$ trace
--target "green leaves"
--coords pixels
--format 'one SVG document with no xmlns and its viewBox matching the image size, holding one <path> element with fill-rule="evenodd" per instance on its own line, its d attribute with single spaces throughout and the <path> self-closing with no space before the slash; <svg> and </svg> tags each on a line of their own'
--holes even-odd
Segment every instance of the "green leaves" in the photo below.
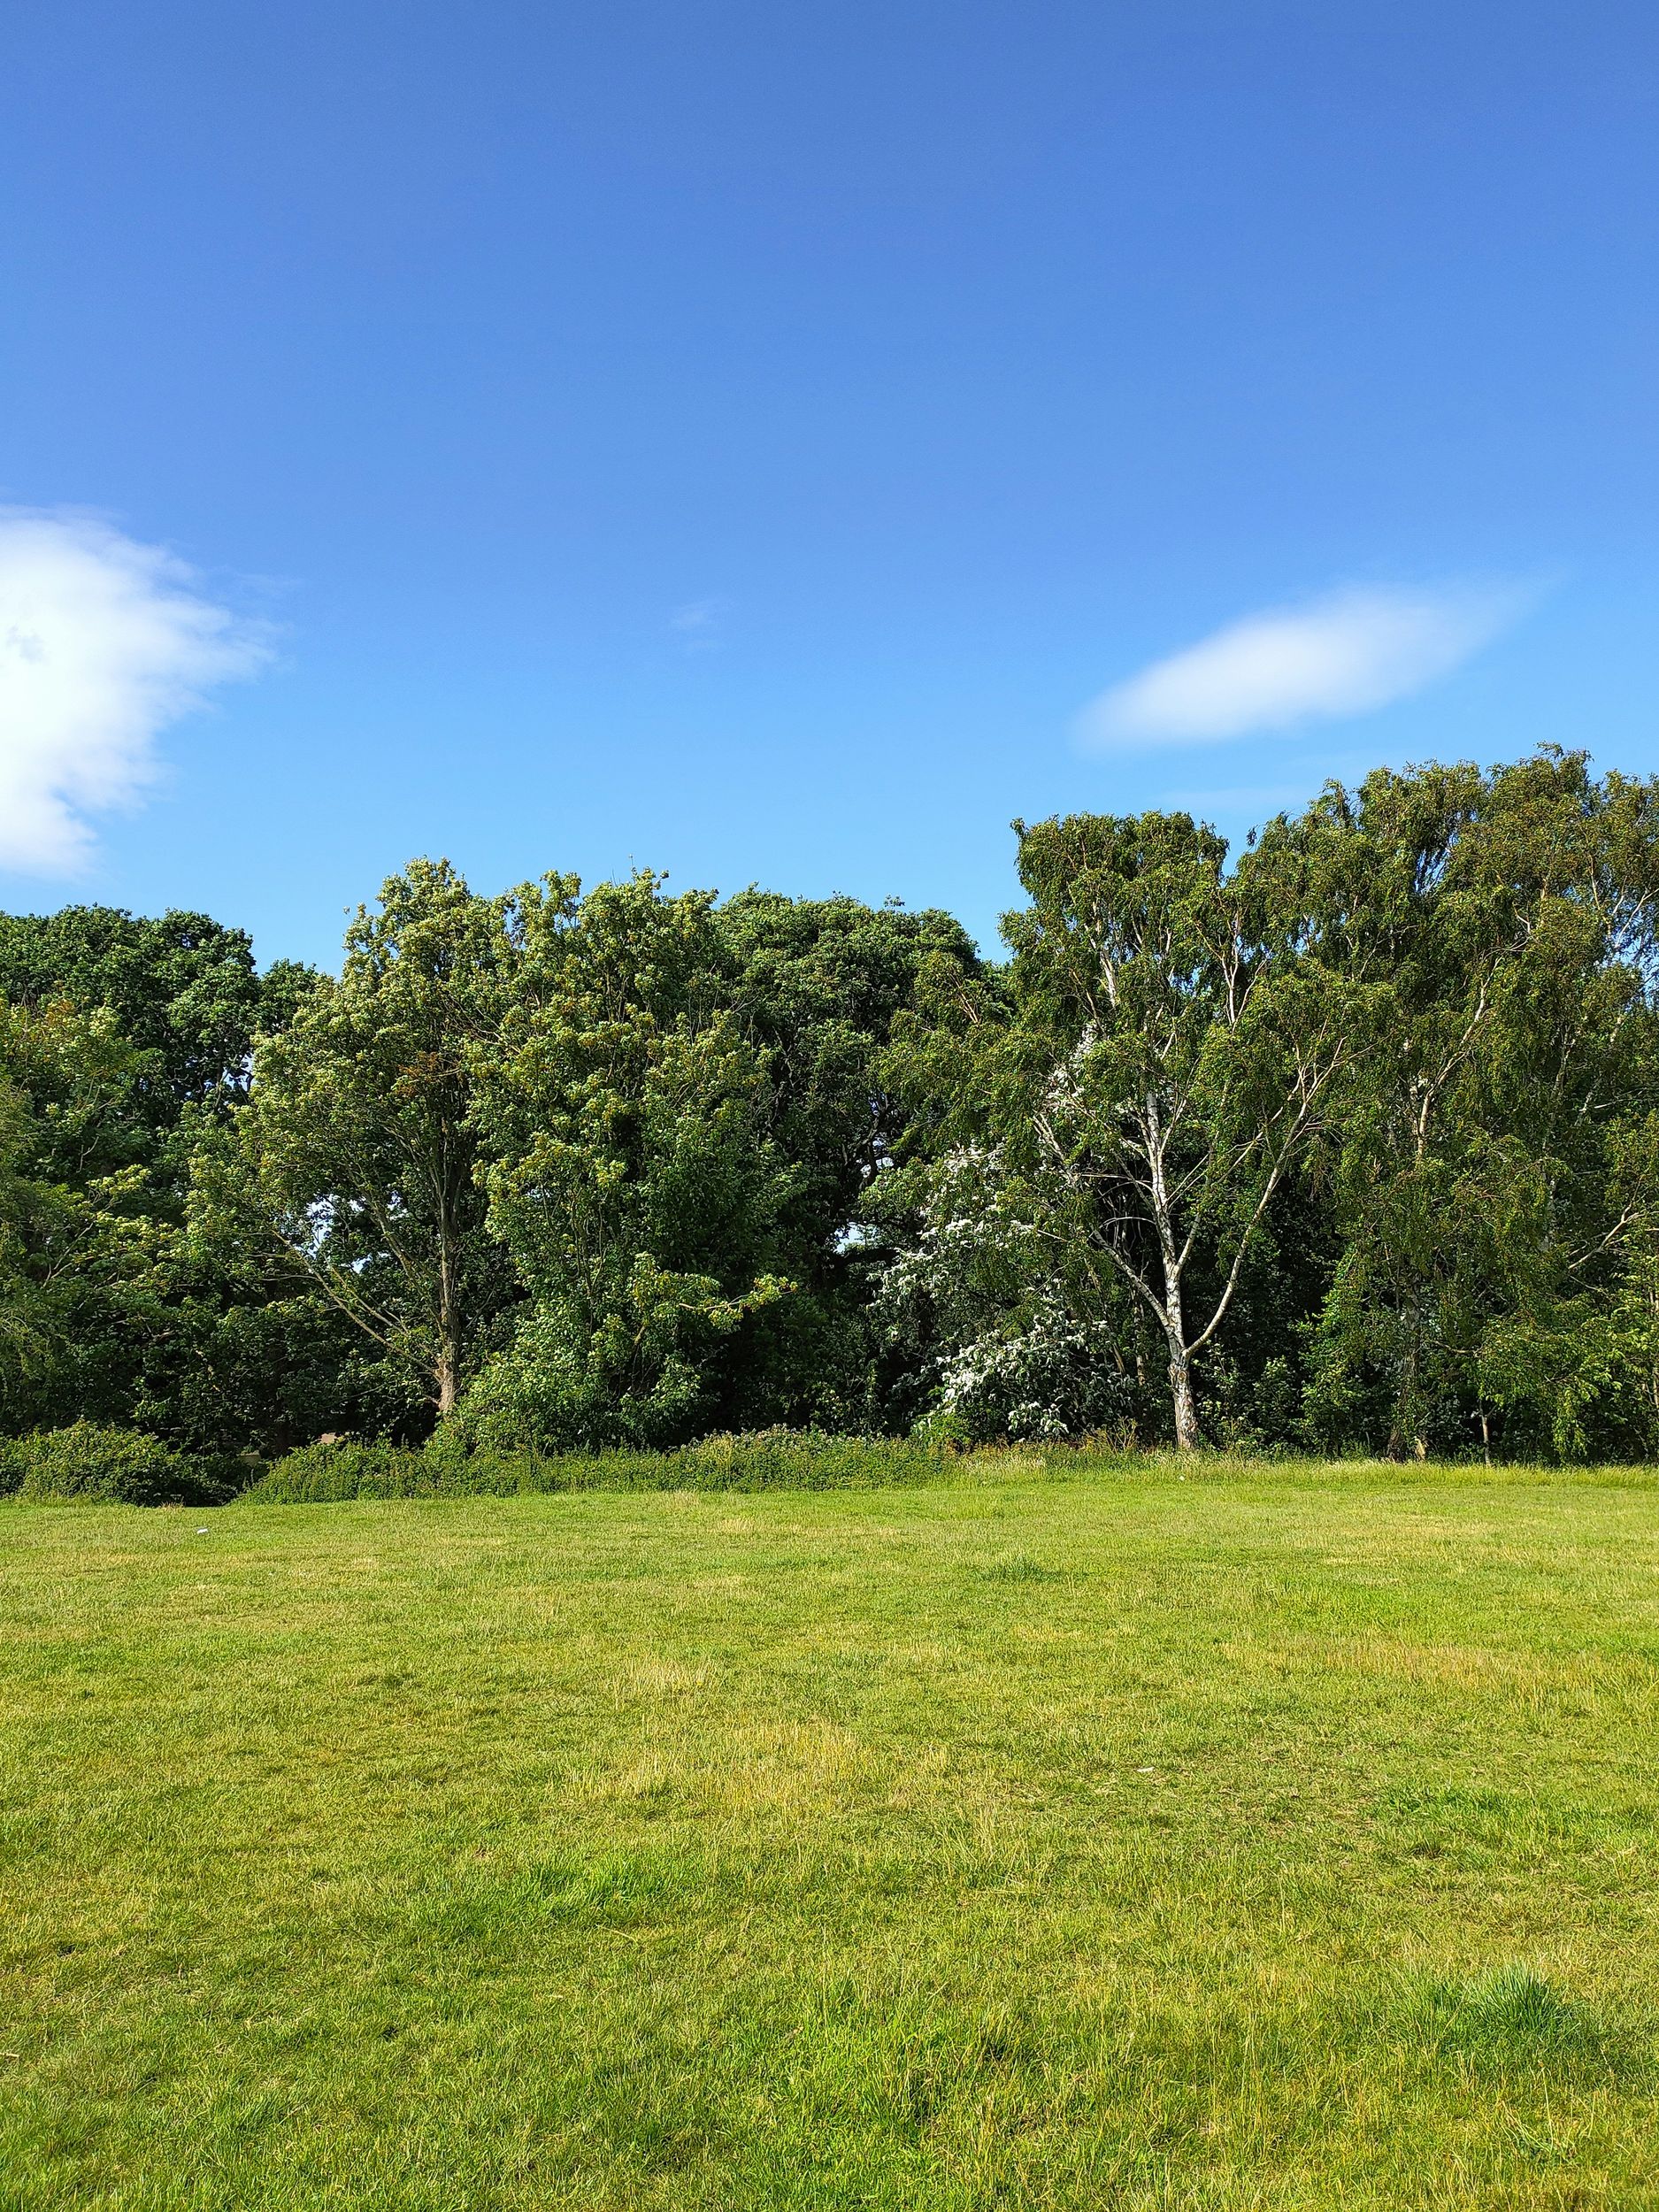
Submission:
<svg viewBox="0 0 1659 2212">
<path fill-rule="evenodd" d="M 1603 1447 L 1630 1449 L 1636 1401 L 1613 1380 L 1608 1328 L 1615 1311 L 1630 1311 L 1627 1271 L 1637 1260 L 1644 1202 L 1627 1133 L 1653 1102 L 1655 923 L 1659 908 L 1659 806 L 1653 786 L 1591 779 L 1583 756 L 1550 753 L 1485 776 L 1471 767 L 1375 773 L 1353 799 L 1330 794 L 1317 811 L 1325 860 L 1323 926 L 1335 956 L 1371 971 L 1371 1036 L 1332 1155 L 1346 1251 L 1314 1339 L 1317 1372 L 1354 1379 L 1335 1394 L 1352 1420 L 1354 1387 L 1375 1399 L 1376 1441 L 1395 1451 L 1489 1447 L 1497 1419 L 1515 1448 L 1572 1456 L 1592 1448 L 1598 1405 Z"/>
<path fill-rule="evenodd" d="M 1636 1136 L 1654 1110 L 1659 801 L 1655 786 L 1590 776 L 1583 757 L 1548 753 L 1488 774 L 1469 765 L 1379 772 L 1352 795 L 1333 786 L 1299 818 L 1279 818 L 1233 864 L 1215 833 L 1185 816 L 1080 817 L 1018 826 L 1026 906 L 1004 919 L 1010 968 L 987 979 L 941 957 L 926 966 L 893 1050 L 895 1071 L 949 1158 L 931 1179 L 904 1274 L 941 1316 L 936 1388 L 1040 1370 L 1056 1405 L 1091 1402 L 1087 1363 L 1145 1365 L 1144 1328 L 1159 1339 L 1177 1438 L 1194 1441 L 1202 1390 L 1220 1419 L 1246 1356 L 1284 1406 L 1286 1354 L 1305 1352 L 1306 1416 L 1321 1440 L 1410 1450 L 1515 1448 L 1563 1454 L 1659 1445 L 1651 1146 Z M 1274 1341 L 1256 1315 L 1279 1310 L 1270 1255 L 1300 1283 L 1307 1330 L 1291 1306 Z M 1139 1321 L 1111 1313 L 1105 1275 L 1128 1293 Z M 969 1286 L 1006 1276 L 1002 1303 Z"/>
<path fill-rule="evenodd" d="M 1283 833 L 1227 872 L 1225 843 L 1185 815 L 1076 817 L 1020 828 L 1020 874 L 1032 902 L 1003 921 L 1013 959 L 1000 999 L 930 977 L 941 1019 L 914 1062 L 922 1079 L 948 1071 L 971 1102 L 953 1118 L 959 1133 L 979 1127 L 995 1141 L 1004 1171 L 1049 1189 L 1042 1209 L 1057 1253 L 1049 1290 L 1085 1339 L 1102 1314 L 1102 1276 L 1110 1276 L 1156 1326 L 1168 1368 L 1174 1433 L 1184 1447 L 1198 1440 L 1193 1363 L 1223 1324 L 1276 1190 L 1312 1147 L 1354 1041 L 1350 998 L 1306 951 L 1294 842 Z"/>
<path fill-rule="evenodd" d="M 0 918 L 0 1392 L 12 1428 L 88 1417 L 149 1425 L 191 1447 L 288 1443 L 328 1429 L 417 1437 L 440 1420 L 506 1445 L 672 1444 L 715 1427 L 895 1428 L 937 1417 L 955 1434 L 1112 1434 L 1566 1455 L 1659 1450 L 1659 785 L 1592 776 L 1582 756 L 1547 751 L 1509 767 L 1386 770 L 1268 824 L 1240 855 L 1189 815 L 1078 816 L 1018 826 L 1023 905 L 1005 918 L 1006 963 L 987 964 L 949 916 L 761 893 L 673 892 L 652 873 L 590 888 L 561 873 L 487 900 L 443 861 L 414 861 L 350 924 L 337 978 L 281 964 L 257 976 L 246 937 L 196 915 Z"/>
<path fill-rule="evenodd" d="M 776 1221 L 794 1187 L 791 1168 L 771 1133 L 768 1058 L 732 1009 L 733 964 L 706 893 L 664 896 L 658 879 L 642 875 L 581 897 L 566 878 L 522 895 L 524 956 L 495 1056 L 479 1058 L 478 1125 L 485 1141 L 488 1221 L 530 1298 L 512 1348 L 482 1394 L 479 1415 L 497 1441 L 674 1440 L 710 1409 L 709 1346 L 790 1287 L 773 1266 Z"/>
<path fill-rule="evenodd" d="M 384 885 L 377 911 L 361 909 L 349 931 L 341 979 L 320 979 L 295 1002 L 288 1026 L 258 1040 L 250 1095 L 222 1141 L 209 1135 L 197 1157 L 196 1225 L 199 1238 L 278 1286 L 309 1281 L 439 1415 L 453 1407 L 489 1322 L 512 1297 L 511 1279 L 487 1234 L 474 1114 L 476 1067 L 490 1063 L 521 948 L 513 902 L 477 898 L 447 862 L 419 861 Z"/>
</svg>

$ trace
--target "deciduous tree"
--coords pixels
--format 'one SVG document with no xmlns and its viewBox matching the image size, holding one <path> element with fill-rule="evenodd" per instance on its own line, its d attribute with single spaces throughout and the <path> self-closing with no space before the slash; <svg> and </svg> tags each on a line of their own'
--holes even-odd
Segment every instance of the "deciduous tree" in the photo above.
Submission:
<svg viewBox="0 0 1659 2212">
<path fill-rule="evenodd" d="M 385 883 L 376 909 L 361 909 L 347 933 L 341 978 L 319 979 L 299 1002 L 286 1026 L 257 1041 L 249 1095 L 222 1134 L 210 1134 L 198 1157 L 197 1232 L 270 1282 L 313 1285 L 437 1417 L 452 1409 L 489 1322 L 511 1298 L 512 1282 L 500 1249 L 487 1233 L 473 1102 L 477 1065 L 490 1054 L 518 954 L 512 901 L 476 897 L 447 862 L 419 861 Z"/>
</svg>

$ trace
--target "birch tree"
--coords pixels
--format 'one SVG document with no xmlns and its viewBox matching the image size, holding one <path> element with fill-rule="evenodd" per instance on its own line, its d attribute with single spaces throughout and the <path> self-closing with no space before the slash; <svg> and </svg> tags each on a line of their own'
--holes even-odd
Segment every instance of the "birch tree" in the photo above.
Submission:
<svg viewBox="0 0 1659 2212">
<path fill-rule="evenodd" d="M 1625 1270 L 1645 1268 L 1653 1187 L 1630 1163 L 1651 1156 L 1638 1139 L 1655 1105 L 1654 998 L 1659 987 L 1659 781 L 1592 776 L 1584 755 L 1546 750 L 1486 773 L 1469 763 L 1375 772 L 1353 794 L 1331 787 L 1302 825 L 1320 888 L 1313 903 L 1328 960 L 1376 975 L 1374 1039 L 1333 1151 L 1344 1248 L 1313 1347 L 1327 1432 L 1350 1435 L 1369 1396 L 1383 1402 L 1378 1437 L 1395 1455 L 1491 1445 L 1495 1417 L 1532 1425 L 1532 1449 L 1583 1450 L 1583 1407 L 1611 1394 L 1605 1379 L 1614 1312 L 1630 1318 Z"/>
<path fill-rule="evenodd" d="M 1308 1153 L 1356 1044 L 1356 1003 L 1351 980 L 1325 970 L 1308 945 L 1303 855 L 1292 826 L 1280 823 L 1229 872 L 1225 841 L 1184 814 L 1079 816 L 1018 828 L 1019 874 L 1031 902 L 1002 924 L 1013 956 L 1003 1003 L 961 998 L 958 1027 L 969 1042 L 991 1127 L 1016 1158 L 1022 1153 L 1071 1194 L 1059 1230 L 1096 1274 L 1115 1273 L 1148 1315 L 1164 1348 L 1175 1442 L 1185 1451 L 1200 1443 L 1195 1367 L 1225 1324 L 1276 1194 Z"/>
</svg>

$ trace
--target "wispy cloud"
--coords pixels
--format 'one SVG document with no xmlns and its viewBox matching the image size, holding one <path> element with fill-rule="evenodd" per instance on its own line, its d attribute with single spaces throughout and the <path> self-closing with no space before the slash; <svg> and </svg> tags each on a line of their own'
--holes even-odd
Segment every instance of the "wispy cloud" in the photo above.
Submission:
<svg viewBox="0 0 1659 2212">
<path fill-rule="evenodd" d="M 1522 614 L 1536 595 L 1525 588 L 1454 586 L 1438 589 L 1349 588 L 1297 605 L 1258 612 L 1233 623 L 1102 695 L 1085 711 L 1079 726 L 1085 741 L 1102 748 L 1222 741 L 1309 721 L 1362 715 L 1413 693 L 1457 667 Z"/>
<path fill-rule="evenodd" d="M 267 634 L 204 595 L 195 572 L 163 549 L 138 542 L 100 519 L 73 514 L 0 509 L 0 866 L 43 874 L 71 873 L 85 861 L 94 840 L 87 815 L 134 803 L 155 772 L 154 740 L 165 726 L 202 703 L 214 686 L 252 674 L 270 656 Z"/>
<path fill-rule="evenodd" d="M 688 649 L 709 649 L 719 642 L 722 626 L 729 610 L 729 602 L 717 595 L 688 603 L 674 610 L 670 617 L 670 627 Z"/>
</svg>

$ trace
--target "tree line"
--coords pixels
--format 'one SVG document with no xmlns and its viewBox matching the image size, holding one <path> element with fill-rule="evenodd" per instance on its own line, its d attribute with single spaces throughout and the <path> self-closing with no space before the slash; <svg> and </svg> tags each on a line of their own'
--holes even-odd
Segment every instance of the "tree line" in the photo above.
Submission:
<svg viewBox="0 0 1659 2212">
<path fill-rule="evenodd" d="M 566 874 L 482 896 L 445 861 L 413 861 L 350 923 L 337 976 L 280 962 L 260 973 L 246 933 L 194 913 L 142 919 L 103 906 L 0 918 L 0 1432 L 17 1435 L 88 1417 L 143 1430 L 185 1450 L 270 1455 L 327 1432 L 417 1441 L 441 1426 L 464 1448 L 645 1448 L 770 1426 L 963 1440 L 1080 1437 L 1410 1455 L 1649 1457 L 1659 1433 L 1659 781 L 1594 774 L 1585 755 L 1548 749 L 1515 764 L 1383 770 L 1266 824 L 1238 855 L 1188 814 L 1083 815 L 1015 826 L 1022 898 L 988 958 L 948 914 L 761 893 L 676 892 L 652 872 L 587 888 Z"/>
</svg>

